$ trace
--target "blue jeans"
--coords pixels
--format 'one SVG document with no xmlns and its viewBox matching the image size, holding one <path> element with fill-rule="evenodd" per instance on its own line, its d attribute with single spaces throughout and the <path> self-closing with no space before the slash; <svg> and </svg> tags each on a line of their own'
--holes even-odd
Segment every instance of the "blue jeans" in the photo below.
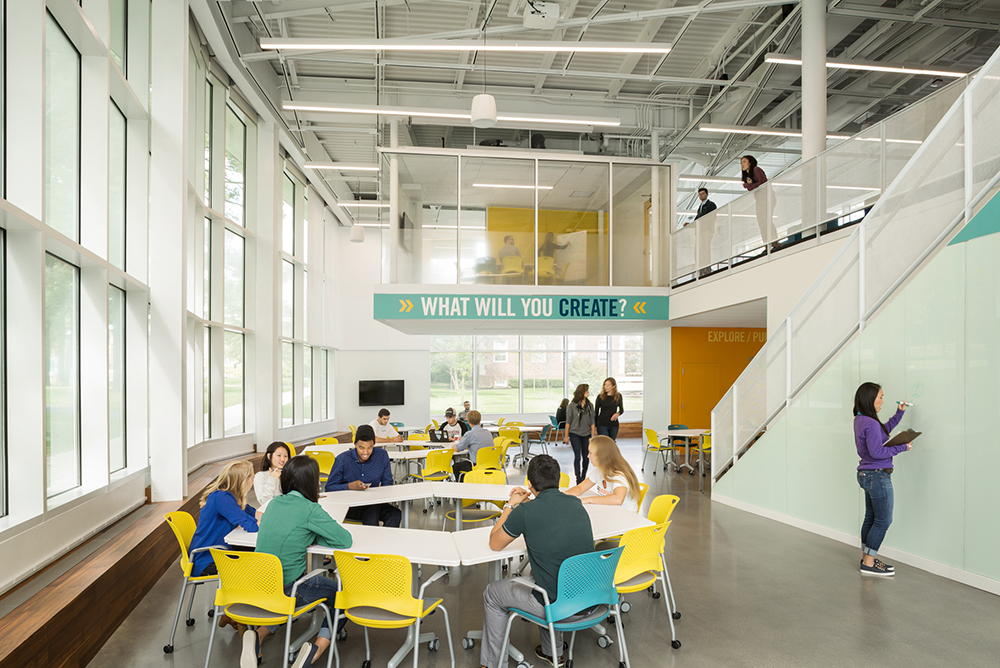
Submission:
<svg viewBox="0 0 1000 668">
<path fill-rule="evenodd" d="M 858 482 L 865 494 L 865 515 L 861 530 L 861 537 L 864 553 L 873 556 L 877 554 L 892 520 L 894 498 L 891 480 L 891 474 L 882 470 L 858 470 L 857 475 Z"/>
<path fill-rule="evenodd" d="M 578 484 L 586 477 L 589 464 L 589 448 L 590 436 L 581 436 L 570 432 L 569 436 L 574 455 L 574 468 L 576 479 L 576 484 Z"/>
<path fill-rule="evenodd" d="M 619 428 L 619 423 L 613 420 L 611 426 L 604 426 L 598 425 L 596 428 L 598 435 L 608 436 L 614 440 L 617 439 Z"/>
<path fill-rule="evenodd" d="M 296 605 L 301 606 L 325 598 L 325 603 L 330 610 L 332 620 L 335 613 L 334 606 L 336 595 L 338 591 L 338 585 L 336 581 L 323 576 L 316 576 L 300 584 L 296 592 Z M 331 635 L 325 617 L 317 637 L 330 639 Z M 338 632 L 346 625 L 347 617 L 341 616 L 338 625 Z M 284 592 L 287 596 L 291 595 L 293 583 L 284 587 Z M 269 626 L 270 633 L 275 633 L 279 626 Z"/>
</svg>

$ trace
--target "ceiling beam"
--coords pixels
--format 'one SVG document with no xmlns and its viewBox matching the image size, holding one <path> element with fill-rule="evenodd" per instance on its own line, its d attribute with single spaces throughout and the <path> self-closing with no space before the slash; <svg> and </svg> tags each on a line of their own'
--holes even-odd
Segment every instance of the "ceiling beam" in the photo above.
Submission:
<svg viewBox="0 0 1000 668">
<path fill-rule="evenodd" d="M 929 16 L 925 13 L 918 12 L 912 13 L 908 10 L 874 6 L 843 3 L 839 3 L 835 6 L 827 9 L 829 14 L 910 23 L 918 23 L 942 27 L 954 27 L 978 30 L 996 31 L 1000 30 L 1000 23 L 984 21 L 979 21 L 969 18 L 958 18 L 951 15 L 941 15 Z"/>
<path fill-rule="evenodd" d="M 642 43 L 651 42 L 666 20 L 666 17 L 648 19 L 639 34 L 635 41 Z M 627 54 L 618 70 L 619 74 L 632 74 L 644 54 Z M 610 97 L 616 97 L 625 83 L 625 79 L 614 79 L 609 86 L 608 92 Z M 677 0 L 658 0 L 655 9 L 665 9 L 675 7 Z M 702 0 L 699 6 L 706 6 L 712 0 Z M 698 13 L 690 14 L 688 21 L 692 20 Z"/>
</svg>

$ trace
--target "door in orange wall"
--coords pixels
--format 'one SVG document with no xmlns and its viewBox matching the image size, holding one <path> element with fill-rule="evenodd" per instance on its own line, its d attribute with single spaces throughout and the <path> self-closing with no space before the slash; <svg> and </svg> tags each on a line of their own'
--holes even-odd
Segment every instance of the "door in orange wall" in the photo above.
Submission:
<svg viewBox="0 0 1000 668">
<path fill-rule="evenodd" d="M 708 429 L 711 425 L 711 411 L 721 398 L 719 374 L 719 363 L 682 363 L 680 379 L 680 401 L 679 422 L 693 429 L 698 428 Z"/>
</svg>

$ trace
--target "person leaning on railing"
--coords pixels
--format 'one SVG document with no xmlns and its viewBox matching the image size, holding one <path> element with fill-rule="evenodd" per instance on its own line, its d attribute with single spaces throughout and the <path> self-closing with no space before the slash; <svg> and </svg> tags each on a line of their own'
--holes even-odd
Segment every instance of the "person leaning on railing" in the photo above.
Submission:
<svg viewBox="0 0 1000 668">
<path fill-rule="evenodd" d="M 751 155 L 746 155 L 741 158 L 741 178 L 742 186 L 748 191 L 754 191 L 762 185 L 767 182 L 767 177 L 763 169 L 759 167 L 756 158 Z M 767 233 L 773 226 L 770 216 L 766 189 L 755 194 L 755 211 L 763 242 L 766 243 L 774 240 L 774 235 Z"/>
</svg>

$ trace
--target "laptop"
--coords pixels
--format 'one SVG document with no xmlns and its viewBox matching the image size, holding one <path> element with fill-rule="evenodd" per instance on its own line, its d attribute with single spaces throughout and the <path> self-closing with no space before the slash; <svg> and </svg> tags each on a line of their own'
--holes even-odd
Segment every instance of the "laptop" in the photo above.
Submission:
<svg viewBox="0 0 1000 668">
<path fill-rule="evenodd" d="M 429 432 L 430 442 L 437 443 L 447 442 L 447 439 L 442 439 L 440 430 L 432 430 Z"/>
</svg>

